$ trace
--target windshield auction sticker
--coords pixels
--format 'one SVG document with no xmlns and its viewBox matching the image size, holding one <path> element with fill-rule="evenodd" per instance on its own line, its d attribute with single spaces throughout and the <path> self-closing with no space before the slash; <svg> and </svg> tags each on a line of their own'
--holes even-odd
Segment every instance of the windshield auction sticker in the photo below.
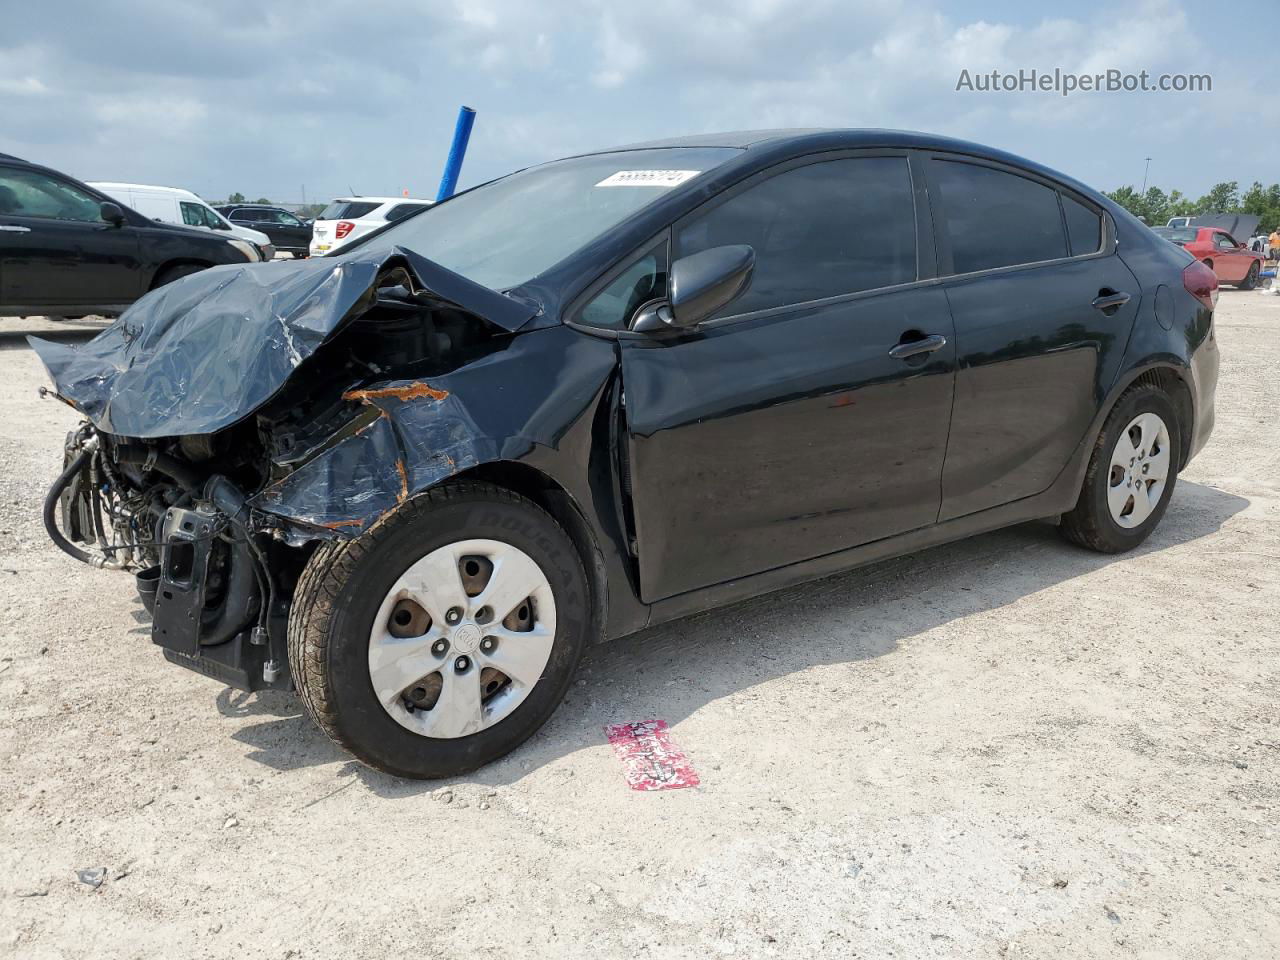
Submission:
<svg viewBox="0 0 1280 960">
<path fill-rule="evenodd" d="M 702 171 L 684 170 L 631 170 L 617 172 L 596 184 L 597 187 L 649 186 L 659 187 L 675 187 L 698 175 Z"/>
</svg>

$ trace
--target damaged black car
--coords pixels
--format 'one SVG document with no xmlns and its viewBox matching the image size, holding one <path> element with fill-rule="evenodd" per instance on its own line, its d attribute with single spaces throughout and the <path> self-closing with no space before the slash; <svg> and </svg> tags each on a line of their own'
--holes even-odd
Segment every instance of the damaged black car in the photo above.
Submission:
<svg viewBox="0 0 1280 960">
<path fill-rule="evenodd" d="M 1090 188 L 1033 163 L 966 142 L 887 131 L 782 131 L 680 139 L 552 161 L 480 186 L 367 237 L 332 258 L 211 268 L 150 293 L 82 347 L 32 340 L 61 398 L 86 418 L 67 439 L 64 468 L 45 501 L 45 524 L 58 547 L 85 563 L 132 571 L 165 657 L 242 690 L 295 689 L 318 726 L 362 761 L 399 776 L 442 777 L 470 770 L 515 749 L 553 713 L 587 644 L 863 563 L 1027 520 L 1054 517 L 1069 541 L 1108 553 L 1136 547 L 1160 521 L 1181 470 L 1211 431 L 1218 358 L 1212 322 L 1218 287 L 1213 273 Z"/>
</svg>

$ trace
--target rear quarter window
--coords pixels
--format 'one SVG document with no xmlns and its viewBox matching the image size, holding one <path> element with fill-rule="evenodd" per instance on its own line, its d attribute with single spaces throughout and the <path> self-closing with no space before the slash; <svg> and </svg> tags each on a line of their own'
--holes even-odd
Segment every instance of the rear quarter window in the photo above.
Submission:
<svg viewBox="0 0 1280 960">
<path fill-rule="evenodd" d="M 427 204 L 413 203 L 408 203 L 395 205 L 386 213 L 385 217 L 388 222 L 395 222 L 424 208 Z"/>
<path fill-rule="evenodd" d="M 363 218 L 383 204 L 382 203 L 355 200 L 333 201 L 322 213 L 318 219 L 325 220 L 354 219 Z"/>
<path fill-rule="evenodd" d="M 960 274 L 1002 267 L 1060 259 L 1069 256 L 1066 236 L 1056 190 L 1025 177 L 988 167 L 960 161 L 933 160 L 933 178 L 940 195 L 941 214 L 939 227 L 950 247 L 953 273 Z"/>
<path fill-rule="evenodd" d="M 1101 248 L 1102 238 L 1102 219 L 1099 213 L 1063 193 L 1061 197 L 1064 216 L 1066 220 L 1071 256 L 1079 256 L 1097 252 Z"/>
</svg>

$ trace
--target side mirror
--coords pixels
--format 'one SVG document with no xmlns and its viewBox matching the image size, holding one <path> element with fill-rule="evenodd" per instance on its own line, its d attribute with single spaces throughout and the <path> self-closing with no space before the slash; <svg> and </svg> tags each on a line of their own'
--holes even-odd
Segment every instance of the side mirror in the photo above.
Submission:
<svg viewBox="0 0 1280 960">
<path fill-rule="evenodd" d="M 118 227 L 123 225 L 126 221 L 122 208 L 115 202 L 105 201 L 100 204 L 100 216 L 103 221 Z"/>
<path fill-rule="evenodd" d="M 641 311 L 631 329 L 641 333 L 675 329 L 691 329 L 738 297 L 746 289 L 754 267 L 755 257 L 753 248 L 748 245 L 726 245 L 708 249 L 675 261 L 670 268 L 668 301 L 650 306 Z"/>
</svg>

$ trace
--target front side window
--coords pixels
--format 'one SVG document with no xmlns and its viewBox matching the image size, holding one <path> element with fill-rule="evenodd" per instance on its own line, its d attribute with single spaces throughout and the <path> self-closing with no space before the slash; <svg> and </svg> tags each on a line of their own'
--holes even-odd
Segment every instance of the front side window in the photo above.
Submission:
<svg viewBox="0 0 1280 960">
<path fill-rule="evenodd" d="M 741 314 L 910 282 L 917 278 L 915 210 L 908 163 L 904 157 L 862 157 L 817 162 L 790 169 L 750 186 L 687 223 L 678 231 L 675 258 L 718 246 L 743 243 L 753 247 L 757 259 L 747 291 L 722 311 L 721 316 Z"/>
<path fill-rule="evenodd" d="M 11 169 L 0 169 L 0 215 L 7 215 L 87 222 L 101 222 L 100 201 L 76 187 L 34 171 Z"/>
<path fill-rule="evenodd" d="M 198 227 L 203 227 L 207 226 L 203 208 L 199 205 L 194 203 L 184 201 L 180 203 L 183 222 L 187 225 Z"/>
<path fill-rule="evenodd" d="M 285 211 L 270 211 L 271 214 L 276 222 L 282 225 L 291 226 L 301 226 L 301 221 L 295 216 Z"/>
<path fill-rule="evenodd" d="M 1068 256 L 1067 242 L 1056 190 L 1024 177 L 976 164 L 947 160 L 933 160 L 932 169 L 939 194 L 939 228 L 950 244 L 953 273 L 962 274 L 1001 267 L 1059 259 Z"/>
<path fill-rule="evenodd" d="M 1229 250 L 1236 248 L 1236 242 L 1228 235 L 1224 233 L 1215 233 L 1215 242 L 1218 249 Z"/>
</svg>

